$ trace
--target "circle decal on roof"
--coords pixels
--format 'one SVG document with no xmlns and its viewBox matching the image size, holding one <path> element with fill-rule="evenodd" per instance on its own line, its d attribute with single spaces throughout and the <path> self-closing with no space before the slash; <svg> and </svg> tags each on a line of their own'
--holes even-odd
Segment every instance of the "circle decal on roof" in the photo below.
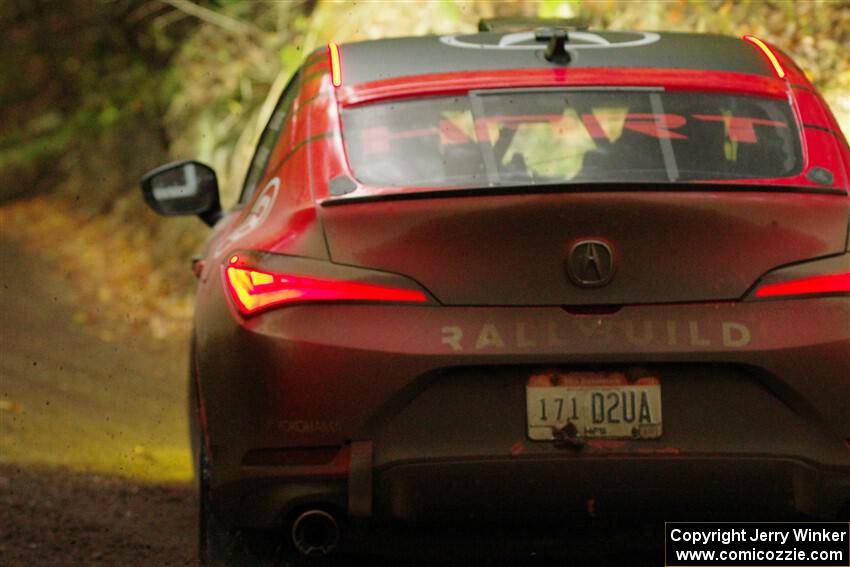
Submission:
<svg viewBox="0 0 850 567">
<path fill-rule="evenodd" d="M 500 37 L 497 43 L 481 43 L 475 40 L 480 38 L 475 35 L 467 34 L 458 34 L 446 35 L 439 38 L 442 43 L 449 46 L 471 49 L 532 50 L 544 49 L 546 44 L 535 40 L 535 32 L 525 32 L 509 33 Z M 633 39 L 616 40 L 612 41 L 598 34 L 584 31 L 569 31 L 569 42 L 566 47 L 567 51 L 576 50 L 636 47 L 656 43 L 660 38 L 659 34 L 651 32 L 616 32 L 620 36 L 632 36 Z"/>
</svg>

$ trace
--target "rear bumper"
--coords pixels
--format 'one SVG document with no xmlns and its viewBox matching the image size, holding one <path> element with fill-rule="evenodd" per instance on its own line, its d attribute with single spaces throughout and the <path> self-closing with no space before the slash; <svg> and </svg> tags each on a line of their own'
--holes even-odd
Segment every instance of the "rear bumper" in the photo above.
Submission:
<svg viewBox="0 0 850 567">
<path fill-rule="evenodd" d="M 370 489 L 373 505 L 369 519 L 377 521 L 391 520 L 433 526 L 536 525 L 567 522 L 571 525 L 613 526 L 675 519 L 698 520 L 775 520 L 803 515 L 825 519 L 846 516 L 850 499 L 850 469 L 826 470 L 792 459 L 745 456 L 566 455 L 552 458 L 518 457 L 471 460 L 441 460 L 400 463 L 375 471 Z M 350 500 L 348 477 L 329 470 L 310 477 L 293 476 L 291 470 L 271 468 L 265 470 L 243 469 L 240 480 L 220 486 L 216 503 L 221 514 L 234 525 L 263 528 L 281 526 L 291 510 L 307 506 L 329 506 L 345 514 Z"/>
<path fill-rule="evenodd" d="M 394 466 L 379 475 L 377 499 L 379 515 L 403 520 L 447 523 L 466 520 L 503 523 L 554 522 L 567 518 L 576 523 L 591 521 L 605 523 L 637 522 L 678 518 L 724 520 L 786 517 L 799 513 L 816 516 L 833 517 L 840 512 L 839 503 L 850 502 L 850 471 L 828 472 L 795 461 L 755 457 L 724 458 L 715 456 L 666 457 L 641 456 L 625 457 L 588 456 L 556 459 L 519 458 L 488 461 L 411 463 Z"/>
<path fill-rule="evenodd" d="M 197 369 L 208 422 L 212 456 L 214 505 L 234 525 L 265 527 L 280 523 L 294 507 L 324 502 L 347 512 L 351 499 L 368 501 L 372 518 L 444 523 L 451 519 L 508 522 L 524 518 L 640 518 L 689 519 L 775 518 L 798 513 L 831 518 L 850 502 L 850 316 L 850 299 L 838 298 L 769 302 L 629 307 L 602 317 L 575 316 L 557 308 L 469 308 L 330 305 L 281 309 L 244 322 L 233 317 L 223 297 L 197 326 Z M 661 378 L 665 435 L 658 441 L 589 442 L 580 452 L 556 447 L 550 442 L 532 442 L 526 436 L 525 381 L 536 368 L 625 368 L 648 367 Z M 368 464 L 351 459 L 351 443 L 368 443 L 372 449 Z M 356 472 L 357 495 L 349 489 L 351 470 Z M 363 495 L 363 469 L 369 470 L 368 494 Z"/>
</svg>

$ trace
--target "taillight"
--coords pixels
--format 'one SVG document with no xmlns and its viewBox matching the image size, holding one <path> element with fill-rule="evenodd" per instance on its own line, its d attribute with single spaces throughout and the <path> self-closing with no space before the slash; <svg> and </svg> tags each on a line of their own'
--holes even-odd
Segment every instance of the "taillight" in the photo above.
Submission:
<svg viewBox="0 0 850 567">
<path fill-rule="evenodd" d="M 761 40 L 753 36 L 747 35 L 743 36 L 743 40 L 750 42 L 762 51 L 762 52 L 767 58 L 771 64 L 778 78 L 782 79 L 786 74 L 777 57 L 770 47 Z"/>
<path fill-rule="evenodd" d="M 271 307 L 302 302 L 330 301 L 401 302 L 410 302 L 419 303 L 428 301 L 427 295 L 419 291 L 349 281 L 321 279 L 296 275 L 274 273 L 241 266 L 226 266 L 225 271 L 225 280 L 232 299 L 242 314 L 250 315 Z"/>
<path fill-rule="evenodd" d="M 759 298 L 795 297 L 815 295 L 838 294 L 850 294 L 850 271 L 832 274 L 814 276 L 761 285 L 756 290 L 754 296 Z"/>
<path fill-rule="evenodd" d="M 328 43 L 328 50 L 330 61 L 332 83 L 336 87 L 341 86 L 341 63 L 339 51 L 339 46 L 335 43 Z"/>
</svg>

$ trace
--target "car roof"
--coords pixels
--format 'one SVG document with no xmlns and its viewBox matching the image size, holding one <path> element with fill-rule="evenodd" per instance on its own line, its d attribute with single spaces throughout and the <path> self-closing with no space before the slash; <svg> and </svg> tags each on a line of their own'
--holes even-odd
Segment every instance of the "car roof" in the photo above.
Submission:
<svg viewBox="0 0 850 567">
<path fill-rule="evenodd" d="M 627 31 L 582 31 L 570 31 L 566 47 L 572 59 L 566 64 L 550 63 L 543 55 L 547 41 L 536 41 L 534 30 L 508 33 L 487 32 L 373 40 L 340 45 L 340 58 L 346 86 L 417 75 L 514 69 L 593 68 L 654 68 L 734 72 L 768 76 L 774 76 L 769 62 L 757 48 L 739 38 L 713 34 Z"/>
</svg>

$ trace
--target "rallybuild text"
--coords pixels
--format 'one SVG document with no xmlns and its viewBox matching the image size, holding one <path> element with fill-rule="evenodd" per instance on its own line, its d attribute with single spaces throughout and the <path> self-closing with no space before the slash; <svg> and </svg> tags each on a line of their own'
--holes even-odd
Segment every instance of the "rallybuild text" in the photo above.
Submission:
<svg viewBox="0 0 850 567">
<path fill-rule="evenodd" d="M 850 524 L 837 522 L 816 523 L 666 523 L 666 566 L 758 565 L 837 566 L 850 566 Z"/>
</svg>

